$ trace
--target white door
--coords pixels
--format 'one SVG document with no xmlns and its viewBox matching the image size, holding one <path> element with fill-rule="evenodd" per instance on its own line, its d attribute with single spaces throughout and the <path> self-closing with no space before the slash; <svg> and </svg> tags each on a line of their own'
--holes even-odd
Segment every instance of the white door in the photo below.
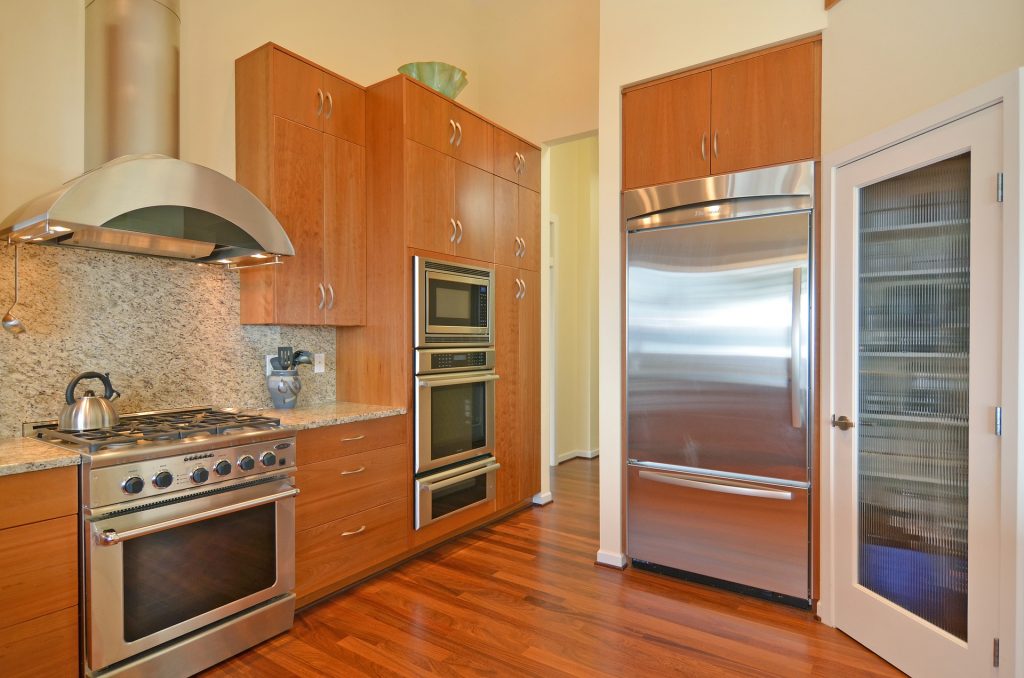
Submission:
<svg viewBox="0 0 1024 678">
<path fill-rule="evenodd" d="M 1002 105 L 996 105 L 837 169 L 834 186 L 834 414 L 852 420 L 854 428 L 831 428 L 835 484 L 836 625 L 910 676 L 996 676 L 992 655 L 999 614 L 998 438 L 995 434 L 995 408 L 999 404 L 1001 352 L 1001 210 L 996 198 L 996 177 L 1001 168 Z"/>
</svg>

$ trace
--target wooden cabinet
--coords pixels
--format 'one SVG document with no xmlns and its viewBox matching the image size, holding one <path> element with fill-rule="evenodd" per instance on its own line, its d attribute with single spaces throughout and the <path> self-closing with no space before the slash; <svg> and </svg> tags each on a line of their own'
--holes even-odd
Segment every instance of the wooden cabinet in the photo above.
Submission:
<svg viewBox="0 0 1024 678">
<path fill-rule="evenodd" d="M 407 138 L 490 173 L 493 169 L 492 125 L 473 113 L 412 79 L 406 79 L 404 83 L 405 103 L 405 129 Z"/>
<path fill-rule="evenodd" d="M 494 220 L 492 176 L 488 173 L 411 140 L 407 140 L 405 169 L 407 241 L 410 247 L 487 261 L 493 256 L 494 240 Z"/>
<path fill-rule="evenodd" d="M 360 325 L 365 323 L 365 267 L 366 249 L 365 188 L 365 90 L 270 43 L 236 61 L 236 179 L 261 199 L 281 221 L 296 252 L 294 257 L 284 257 L 280 265 L 248 269 L 241 272 L 241 317 L 243 324 Z"/>
<path fill-rule="evenodd" d="M 820 37 L 703 68 L 699 71 L 628 89 L 622 98 L 622 180 L 623 190 L 814 158 L 819 154 L 820 114 Z"/>
<path fill-rule="evenodd" d="M 541 189 L 540 170 L 540 149 L 533 145 L 503 130 L 494 128 L 494 174 L 521 185 L 539 193 Z"/>
<path fill-rule="evenodd" d="M 540 262 L 540 194 L 499 177 L 494 176 L 494 249 L 493 262 L 509 266 L 520 267 L 539 272 Z"/>
<path fill-rule="evenodd" d="M 0 656 L 5 676 L 77 676 L 79 672 L 78 647 L 78 554 L 77 466 L 0 477 L 0 538 L 0 572 L 4 573 L 0 586 Z"/>
<path fill-rule="evenodd" d="M 495 275 L 495 326 L 496 371 L 501 377 L 496 385 L 496 420 L 495 455 L 501 466 L 497 475 L 497 509 L 501 510 L 531 497 L 540 490 L 540 401 L 539 368 L 540 355 L 539 332 L 539 272 L 497 265 Z"/>
</svg>

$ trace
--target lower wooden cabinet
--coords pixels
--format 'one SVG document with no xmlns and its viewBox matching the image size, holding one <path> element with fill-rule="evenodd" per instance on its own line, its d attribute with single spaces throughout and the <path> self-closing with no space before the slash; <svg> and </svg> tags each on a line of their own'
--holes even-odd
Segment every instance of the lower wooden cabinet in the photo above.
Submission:
<svg viewBox="0 0 1024 678">
<path fill-rule="evenodd" d="M 78 623 L 78 607 L 74 606 L 6 628 L 0 636 L 0 664 L 3 668 L 3 675 L 9 678 L 36 678 L 43 676 L 58 678 L 79 676 L 78 646 L 79 642 Z"/>
<path fill-rule="evenodd" d="M 350 582 L 351 578 L 405 552 L 407 548 L 407 532 L 410 518 L 404 498 L 296 533 L 296 592 L 300 606 Z"/>
<path fill-rule="evenodd" d="M 301 470 L 305 465 L 369 450 L 373 450 L 404 443 L 406 440 L 408 416 L 394 416 L 299 431 L 297 437 L 297 464 Z"/>
</svg>

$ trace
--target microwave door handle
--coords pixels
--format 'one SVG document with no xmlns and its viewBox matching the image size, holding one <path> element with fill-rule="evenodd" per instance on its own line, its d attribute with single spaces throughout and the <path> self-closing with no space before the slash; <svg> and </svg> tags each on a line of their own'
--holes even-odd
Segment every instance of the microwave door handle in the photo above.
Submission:
<svg viewBox="0 0 1024 678">
<path fill-rule="evenodd" d="M 251 508 L 291 498 L 299 494 L 299 488 L 293 488 L 289 490 L 209 510 L 146 526 L 118 532 L 112 529 L 100 530 L 97 525 L 93 527 L 97 541 L 100 545 L 108 546 L 117 544 L 130 539 L 148 535 Z"/>
<path fill-rule="evenodd" d="M 493 374 L 487 374 L 489 375 L 450 377 L 419 377 L 421 388 L 428 388 L 436 386 L 446 386 L 496 381 L 500 378 L 499 375 Z"/>
<path fill-rule="evenodd" d="M 501 463 L 495 463 L 467 473 L 433 483 L 424 483 L 421 489 L 431 491 L 447 487 L 484 474 L 490 473 L 497 470 L 501 467 Z"/>
</svg>

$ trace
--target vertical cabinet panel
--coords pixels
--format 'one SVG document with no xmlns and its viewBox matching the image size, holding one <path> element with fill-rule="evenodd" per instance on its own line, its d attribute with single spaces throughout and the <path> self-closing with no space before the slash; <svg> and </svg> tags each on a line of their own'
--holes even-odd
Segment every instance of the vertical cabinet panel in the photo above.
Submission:
<svg viewBox="0 0 1024 678">
<path fill-rule="evenodd" d="M 813 158 L 816 152 L 815 136 L 817 131 L 815 121 L 817 106 L 816 67 L 819 42 L 800 45 L 720 67 L 711 70 L 711 101 L 712 139 L 717 148 L 711 159 L 711 174 L 719 174 L 749 168 Z"/>
<path fill-rule="evenodd" d="M 540 271 L 541 226 L 540 222 L 541 217 L 540 194 L 528 188 L 520 187 L 518 194 L 518 234 L 521 239 L 520 260 L 520 266 L 533 271 Z"/>
<path fill-rule="evenodd" d="M 519 182 L 518 172 L 519 164 L 516 154 L 520 152 L 521 141 L 516 137 L 500 129 L 493 129 L 493 154 L 494 158 L 493 167 L 493 174 L 513 182 Z"/>
<path fill-rule="evenodd" d="M 519 265 L 518 253 L 520 249 L 517 239 L 519 235 L 519 222 L 518 193 L 521 189 L 511 181 L 495 176 L 493 180 L 494 184 L 494 250 L 493 261 L 497 264 L 514 267 Z"/>
<path fill-rule="evenodd" d="M 272 209 L 284 227 L 296 251 L 295 257 L 282 257 L 282 264 L 276 269 L 276 322 L 284 324 L 313 324 L 321 322 L 323 310 L 320 306 L 319 286 L 323 281 L 324 153 L 322 134 L 314 129 L 277 117 L 274 121 L 274 135 Z"/>
<path fill-rule="evenodd" d="M 323 100 L 324 77 L 323 72 L 299 59 L 275 49 L 272 53 L 272 114 L 315 129 L 322 130 L 323 124 L 324 98 Z"/>
<path fill-rule="evenodd" d="M 518 385 L 519 361 L 519 280 L 518 269 L 498 264 L 495 268 L 495 370 L 499 377 L 496 387 L 495 430 L 495 457 L 502 467 L 497 471 L 496 481 L 497 509 L 500 510 L 519 502 L 520 488 L 524 481 L 518 453 L 521 436 L 519 422 L 518 407 L 522 404 Z"/>
<path fill-rule="evenodd" d="M 452 207 L 451 174 L 451 160 L 442 153 L 407 139 L 405 159 L 406 216 L 407 242 L 410 247 L 450 254 L 454 253 L 456 231 Z"/>
<path fill-rule="evenodd" d="M 448 102 L 430 91 L 410 80 L 405 80 L 405 127 L 406 137 L 442 153 L 448 153 L 456 134 L 454 121 L 450 121 L 450 110 Z"/>
<path fill-rule="evenodd" d="M 493 256 L 494 246 L 494 221 L 493 176 L 487 172 L 457 160 L 452 160 L 452 190 L 454 206 L 453 214 L 460 228 L 456 240 L 455 251 L 460 256 L 486 261 L 490 261 Z"/>
<path fill-rule="evenodd" d="M 519 302 L 517 399 L 519 404 L 517 412 L 520 433 L 519 448 L 521 471 L 519 478 L 519 499 L 527 499 L 540 491 L 540 291 L 540 276 L 537 272 L 520 269 L 519 273 L 523 288 L 522 297 Z"/>
<path fill-rule="evenodd" d="M 329 135 L 324 135 L 325 153 L 325 218 L 323 258 L 324 264 L 323 278 L 329 289 L 325 307 L 325 320 L 328 325 L 360 325 L 365 323 L 366 309 L 366 263 L 365 148 Z"/>
<path fill-rule="evenodd" d="M 533 191 L 540 192 L 541 188 L 541 165 L 540 161 L 541 157 L 540 149 L 524 142 L 520 146 L 520 153 L 522 157 L 519 184 Z"/>
<path fill-rule="evenodd" d="M 327 133 L 361 146 L 365 144 L 365 94 L 362 89 L 335 76 L 324 74 L 324 92 L 328 98 L 323 116 L 323 130 Z"/>
<path fill-rule="evenodd" d="M 623 188 L 628 189 L 706 176 L 711 172 L 711 140 L 709 131 L 711 126 L 711 72 L 705 71 L 628 92 L 623 96 L 622 107 Z M 737 115 L 748 115 L 748 111 L 738 111 Z"/>
</svg>

